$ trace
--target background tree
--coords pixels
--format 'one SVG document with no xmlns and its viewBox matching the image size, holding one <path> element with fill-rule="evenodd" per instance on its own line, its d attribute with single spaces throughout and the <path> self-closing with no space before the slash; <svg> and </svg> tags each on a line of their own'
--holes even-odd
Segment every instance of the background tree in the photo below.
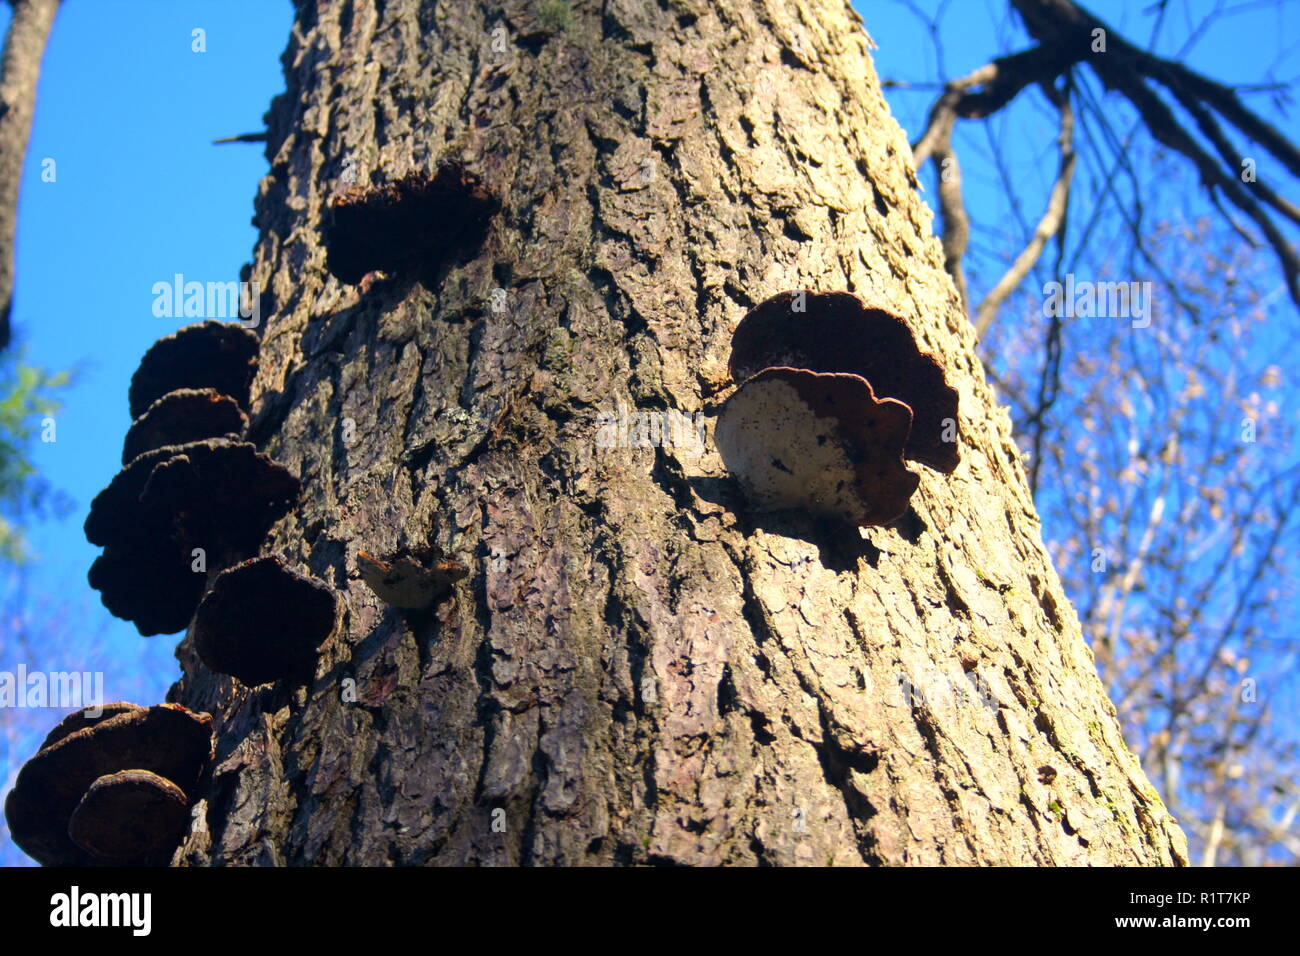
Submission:
<svg viewBox="0 0 1300 956">
<path fill-rule="evenodd" d="M 14 273 L 14 248 L 19 188 L 34 108 L 41 59 L 60 0 L 11 0 L 12 13 L 0 58 L 0 562 L 19 562 L 27 556 L 20 522 L 62 503 L 36 472 L 30 457 L 30 446 L 42 433 L 50 441 L 50 416 L 58 409 L 55 393 L 69 382 L 68 372 L 54 373 L 23 361 L 21 355 L 5 354 L 11 338 L 10 320 Z"/>
<path fill-rule="evenodd" d="M 860 23 L 847 4 L 817 2 L 511 3 L 301 2 L 285 62 L 287 89 L 271 108 L 252 277 L 264 290 L 265 324 L 253 430 L 305 483 L 304 501 L 267 544 L 345 591 L 348 609 L 309 686 L 247 689 L 204 669 L 185 640 L 175 700 L 216 714 L 220 740 L 211 788 L 183 858 L 193 863 L 1183 863 L 1184 839 L 1124 742 L 1069 603 L 1049 562 L 1007 417 L 998 411 L 912 177 L 907 144 L 883 101 Z M 799 288 L 850 290 L 903 316 L 961 394 L 962 464 L 951 477 L 925 471 L 910 514 L 886 529 L 830 529 L 796 513 L 758 518 L 741 500 L 713 451 L 690 455 L 677 446 L 597 448 L 598 415 L 615 408 L 714 415 L 716 376 L 738 317 L 769 294 Z M 503 204 L 481 249 L 422 283 L 407 276 L 343 287 L 327 273 L 320 231 L 328 201 L 350 180 L 377 185 L 452 158 L 475 170 Z M 356 577 L 355 552 L 427 544 L 471 565 L 471 574 L 434 619 L 413 619 L 381 604 Z"/>
<path fill-rule="evenodd" d="M 10 318 L 14 280 L 14 247 L 20 182 L 34 108 L 41 59 L 60 0 L 9 0 L 13 13 L 5 39 L 3 55 L 0 59 L 0 352 L 9 345 L 10 337 Z"/>
</svg>

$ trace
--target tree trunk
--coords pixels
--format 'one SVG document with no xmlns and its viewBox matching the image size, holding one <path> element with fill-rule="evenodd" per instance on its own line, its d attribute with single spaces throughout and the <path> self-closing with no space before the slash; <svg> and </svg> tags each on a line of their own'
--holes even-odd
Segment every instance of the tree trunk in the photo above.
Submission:
<svg viewBox="0 0 1300 956">
<path fill-rule="evenodd" d="M 213 713 L 220 736 L 211 785 L 179 862 L 236 864 L 1164 864 L 1185 862 L 1185 839 L 1124 742 L 1074 615 L 1048 559 L 1007 416 L 989 389 L 910 166 L 908 143 L 886 107 L 868 55 L 870 40 L 847 2 L 803 0 L 615 0 L 575 3 L 300 0 L 282 95 L 268 117 L 271 171 L 258 192 L 255 265 L 266 321 L 254 398 L 256 439 L 304 481 L 303 501 L 264 545 L 340 589 L 347 606 L 308 686 L 245 688 L 202 667 L 186 638 L 174 700 Z M 753 515 L 712 447 L 716 366 L 725 365 L 732 328 L 750 306 L 781 290 L 847 290 L 904 318 L 959 392 L 962 465 L 950 477 L 924 468 L 910 514 L 887 528 L 836 529 L 797 514 Z M 459 158 L 502 202 L 484 244 L 425 284 L 394 279 L 345 287 L 328 274 L 319 228 L 343 179 L 382 183 Z M 408 614 L 382 604 L 357 575 L 356 552 L 433 544 L 471 569 L 436 615 Z M 631 410 L 703 413 L 705 446 L 597 447 L 600 414 Z"/>
<path fill-rule="evenodd" d="M 0 68 L 0 351 L 9 345 L 11 334 L 12 297 L 14 282 L 14 251 L 19 192 L 34 108 L 41 61 L 60 0 L 17 0 L 12 3 L 12 16 L 6 36 Z"/>
</svg>

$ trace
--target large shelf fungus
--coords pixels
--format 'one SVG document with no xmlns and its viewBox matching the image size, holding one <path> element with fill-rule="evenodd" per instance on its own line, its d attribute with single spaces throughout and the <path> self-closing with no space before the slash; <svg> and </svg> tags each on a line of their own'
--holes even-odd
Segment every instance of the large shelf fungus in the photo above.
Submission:
<svg viewBox="0 0 1300 956">
<path fill-rule="evenodd" d="M 93 500 L 83 529 L 89 542 L 106 548 L 92 565 L 87 579 L 92 587 L 100 592 L 102 604 L 115 616 L 132 621 L 142 635 L 172 633 L 185 629 L 202 592 L 206 575 L 192 571 L 189 555 L 172 537 L 169 516 L 143 507 L 139 499 L 154 467 L 174 454 L 175 448 L 167 445 L 135 457 Z"/>
<path fill-rule="evenodd" d="M 134 421 L 125 438 L 122 459 L 124 465 L 145 453 L 161 447 L 214 438 L 242 439 L 248 429 L 248 418 L 235 400 L 213 388 L 173 390 L 154 402 Z"/>
<path fill-rule="evenodd" d="M 105 705 L 102 714 L 92 715 L 89 708 L 68 717 L 53 730 L 37 754 L 23 766 L 5 803 L 6 818 L 14 843 L 43 865 L 156 865 L 166 863 L 188 830 L 189 812 L 201 776 L 212 755 L 211 717 L 171 704 L 143 707 L 120 702 Z"/>
<path fill-rule="evenodd" d="M 82 730 L 120 714 L 135 712 L 143 709 L 138 705 L 123 701 L 106 703 L 98 708 L 88 707 L 65 716 L 48 734 L 38 750 L 46 748 L 77 731 Z"/>
<path fill-rule="evenodd" d="M 132 622 L 142 636 L 175 633 L 186 629 L 203 591 L 206 576 L 193 570 L 191 560 L 164 540 L 153 545 L 109 547 L 93 562 L 87 577 L 89 585 L 99 592 L 104 606 L 114 616 Z"/>
<path fill-rule="evenodd" d="M 145 453 L 128 462 L 93 499 L 83 527 L 87 540 L 92 544 L 103 546 L 150 545 L 168 537 L 169 526 L 165 515 L 149 512 L 141 506 L 140 497 L 154 468 L 186 446 L 164 446 Z"/>
<path fill-rule="evenodd" d="M 291 510 L 299 498 L 300 484 L 297 478 L 250 443 L 219 439 L 211 439 L 173 447 L 173 453 L 153 467 L 138 500 L 145 509 L 168 516 L 173 538 L 185 546 L 199 546 L 241 556 L 255 552 L 272 525 Z"/>
<path fill-rule="evenodd" d="M 723 460 L 740 481 L 749 499 L 764 511 L 798 507 L 813 514 L 868 525 L 883 525 L 903 515 L 920 479 L 904 466 L 902 453 L 913 417 L 906 404 L 890 399 L 876 399 L 867 380 L 853 374 L 822 374 L 798 368 L 766 368 L 750 378 L 728 399 L 717 424 L 715 439 Z"/>
<path fill-rule="evenodd" d="M 903 464 L 908 458 L 949 474 L 960 460 L 957 445 L 957 392 L 946 384 L 940 363 L 919 350 L 905 322 L 879 309 L 869 309 L 848 293 L 786 292 L 766 300 L 746 315 L 734 333 L 728 371 L 740 386 L 724 403 L 714 436 L 725 465 L 736 476 L 750 501 L 760 510 L 799 509 L 865 526 L 886 524 L 903 516 L 920 479 Z"/>
<path fill-rule="evenodd" d="M 499 204 L 477 177 L 458 162 L 441 163 L 433 176 L 416 171 L 392 182 L 371 188 L 352 187 L 331 200 L 322 236 L 327 250 L 327 269 L 343 283 L 358 284 L 371 271 L 423 279 L 433 274 L 453 256 L 474 249 L 484 241 L 490 221 Z"/>
<path fill-rule="evenodd" d="M 278 557 L 266 556 L 245 561 L 220 573 L 196 610 L 192 632 L 197 653 L 209 668 L 233 676 L 249 687 L 283 679 L 309 679 L 320 647 L 335 627 L 336 599 L 333 591 L 324 583 L 287 567 Z"/>
<path fill-rule="evenodd" d="M 856 296 L 841 292 L 821 293 L 801 291 L 776 294 L 748 312 L 734 332 L 729 366 L 733 380 L 739 383 L 768 367 L 790 367 L 823 373 L 854 373 L 871 383 L 875 396 L 898 400 L 911 408 L 913 420 L 903 456 L 944 473 L 951 473 L 960 461 L 957 427 L 958 395 L 947 383 L 939 361 L 920 350 L 906 322 L 883 310 L 866 307 Z"/>
<path fill-rule="evenodd" d="M 132 621 L 142 635 L 177 632 L 188 626 L 203 592 L 210 564 L 218 568 L 255 553 L 272 525 L 294 506 L 301 490 L 297 478 L 244 439 L 249 427 L 248 411 L 260 344 L 257 335 L 238 324 L 209 320 L 186 326 L 150 346 L 130 382 L 129 403 L 133 422 L 123 443 L 123 468 L 95 498 L 85 522 L 86 539 L 105 548 L 89 570 L 88 579 L 111 614 Z M 150 800 L 138 786 L 120 791 Z"/>
<path fill-rule="evenodd" d="M 190 813 L 188 797 L 180 787 L 161 775 L 146 770 L 130 769 L 99 777 L 90 786 L 69 819 L 68 835 L 72 842 L 99 860 L 111 863 L 133 862 L 163 864 L 168 860 L 188 829 Z"/>
<path fill-rule="evenodd" d="M 240 559 L 255 552 L 271 526 L 296 504 L 300 488 L 297 478 L 248 443 L 222 438 L 154 448 L 132 460 L 93 501 L 85 525 L 87 540 L 106 549 L 92 566 L 89 578 L 109 612 L 134 622 L 142 634 L 169 633 L 184 629 L 197 604 L 205 579 L 206 560 L 195 570 L 195 550 L 222 562 Z"/>
<path fill-rule="evenodd" d="M 238 324 L 213 320 L 207 320 L 183 328 L 155 342 L 145 354 L 130 383 L 129 400 L 131 419 L 138 419 L 159 399 L 175 390 L 211 388 L 233 399 L 241 409 L 248 410 L 251 384 L 256 371 L 259 341 L 254 333 Z"/>
<path fill-rule="evenodd" d="M 132 459 L 93 500 L 83 529 L 89 542 L 100 546 L 155 545 L 168 538 L 182 545 L 200 545 L 213 550 L 228 549 L 250 553 L 258 547 L 267 530 L 295 505 L 300 488 L 297 478 L 249 443 L 220 438 L 159 447 Z"/>
</svg>

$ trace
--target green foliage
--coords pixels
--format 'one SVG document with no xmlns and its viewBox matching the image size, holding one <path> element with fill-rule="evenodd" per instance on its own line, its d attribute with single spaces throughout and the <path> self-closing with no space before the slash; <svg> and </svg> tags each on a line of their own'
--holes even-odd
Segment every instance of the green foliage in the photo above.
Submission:
<svg viewBox="0 0 1300 956">
<path fill-rule="evenodd" d="M 64 511 L 66 502 L 41 478 L 32 462 L 33 445 L 41 439 L 48 421 L 58 410 L 61 404 L 54 395 L 71 381 L 70 373 L 65 371 L 52 373 L 42 368 L 26 364 L 20 355 L 12 351 L 0 358 L 0 560 L 19 564 L 29 557 L 20 521 L 30 516 Z"/>
</svg>

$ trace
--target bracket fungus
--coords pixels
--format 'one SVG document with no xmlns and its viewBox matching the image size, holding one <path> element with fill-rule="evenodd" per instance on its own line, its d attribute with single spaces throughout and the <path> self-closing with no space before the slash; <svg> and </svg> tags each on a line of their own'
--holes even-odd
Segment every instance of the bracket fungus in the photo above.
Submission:
<svg viewBox="0 0 1300 956">
<path fill-rule="evenodd" d="M 169 458 L 176 448 L 164 447 L 144 453 L 128 464 L 93 501 L 83 529 L 89 542 L 106 548 L 91 566 L 87 579 L 92 587 L 100 592 L 103 605 L 115 616 L 132 621 L 142 635 L 174 632 L 185 629 L 202 592 L 205 576 L 191 571 L 189 556 L 172 538 L 169 516 L 144 509 L 139 500 L 154 466 Z"/>
<path fill-rule="evenodd" d="M 458 162 L 443 162 L 432 177 L 423 172 L 413 172 L 393 182 L 372 188 L 353 187 L 332 198 L 323 235 L 329 271 L 343 283 L 358 284 L 369 272 L 380 271 L 390 274 L 412 274 L 421 279 L 432 273 L 452 255 L 479 246 L 486 237 L 489 221 L 498 209 L 497 201 L 475 175 Z"/>
<path fill-rule="evenodd" d="M 5 803 L 6 818 L 14 843 L 43 865 L 164 864 L 184 837 L 198 781 L 212 756 L 211 717 L 170 703 L 146 708 L 120 702 L 106 705 L 102 714 L 93 718 L 84 710 L 64 719 L 52 732 L 36 755 L 23 766 Z"/>
<path fill-rule="evenodd" d="M 89 586 L 100 592 L 102 604 L 114 616 L 132 622 L 142 636 L 174 633 L 186 629 L 202 594 L 206 576 L 192 570 L 188 558 L 164 541 L 151 546 L 108 547 L 92 564 L 88 576 Z"/>
<path fill-rule="evenodd" d="M 241 439 L 248 429 L 248 418 L 235 400 L 213 388 L 173 390 L 152 403 L 144 413 L 134 421 L 125 438 L 122 459 L 124 465 L 146 452 L 162 447 L 213 438 Z"/>
<path fill-rule="evenodd" d="M 278 680 L 310 677 L 319 648 L 335 627 L 336 595 L 326 584 L 287 567 L 278 557 L 262 556 L 238 564 L 220 573 L 194 613 L 193 633 L 196 651 L 209 669 L 233 676 L 249 687 Z"/>
<path fill-rule="evenodd" d="M 122 546 L 128 544 L 151 544 L 168 535 L 168 523 L 164 515 L 152 515 L 145 513 L 140 504 L 140 497 L 154 467 L 169 458 L 184 446 L 164 446 L 142 454 L 128 463 L 92 501 L 84 526 L 85 537 L 92 544 L 103 546 Z"/>
<path fill-rule="evenodd" d="M 784 292 L 770 298 L 747 313 L 734 332 L 729 366 L 733 380 L 740 383 L 769 367 L 791 367 L 821 373 L 852 373 L 870 382 L 875 396 L 900 401 L 912 410 L 912 424 L 903 453 L 905 457 L 947 474 L 955 470 L 960 458 L 956 432 L 958 395 L 946 382 L 941 364 L 931 355 L 921 352 L 908 325 L 900 318 L 880 309 L 868 308 L 851 293 Z"/>
<path fill-rule="evenodd" d="M 106 548 L 92 566 L 89 578 L 109 612 L 133 621 L 142 634 L 169 633 L 185 628 L 202 591 L 204 576 L 191 569 L 191 549 L 201 547 L 216 558 L 242 557 L 256 551 L 269 528 L 292 508 L 301 489 L 296 477 L 248 443 L 219 438 L 155 448 L 131 460 L 93 501 L 83 529 L 89 542 Z"/>
<path fill-rule="evenodd" d="M 71 841 L 96 858 L 109 862 L 137 861 L 164 864 L 183 838 L 189 823 L 189 799 L 182 789 L 166 778 L 147 770 L 126 770 L 96 778 L 70 817 L 67 832 Z"/>
<path fill-rule="evenodd" d="M 104 546 L 131 544 L 154 545 L 169 537 L 180 543 L 254 551 L 267 530 L 294 506 L 300 489 L 298 479 L 251 444 L 227 439 L 209 439 L 155 449 L 133 459 L 92 502 L 84 528 L 89 543 Z"/>
<path fill-rule="evenodd" d="M 379 557 L 360 550 L 357 556 L 362 579 L 380 599 L 390 606 L 406 610 L 426 610 L 449 594 L 454 584 L 468 575 L 468 569 L 458 562 L 440 559 L 434 549 L 419 549 L 412 552 L 399 552 L 390 556 Z"/>
<path fill-rule="evenodd" d="M 748 378 L 724 405 L 714 437 L 724 462 L 737 477 L 750 500 L 764 510 L 800 507 L 815 515 L 837 518 L 865 526 L 885 524 L 903 515 L 920 479 L 903 464 L 903 450 L 912 422 L 912 412 L 903 402 L 875 396 L 869 381 L 849 373 L 819 373 L 798 368 L 770 367 Z"/>
<path fill-rule="evenodd" d="M 207 320 L 183 328 L 155 342 L 145 354 L 130 383 L 129 400 L 131 419 L 139 419 L 155 401 L 176 390 L 210 388 L 230 397 L 244 410 L 248 410 L 251 384 L 256 371 L 259 341 L 255 334 L 237 323 Z"/>
<path fill-rule="evenodd" d="M 39 749 L 44 749 L 75 732 L 86 728 L 119 714 L 141 710 L 141 706 L 122 701 L 105 704 L 98 708 L 88 707 L 65 716 L 47 735 Z M 92 714 L 91 710 L 99 710 L 99 714 Z"/>
<path fill-rule="evenodd" d="M 87 578 L 111 614 L 132 621 L 142 635 L 177 632 L 188 626 L 206 582 L 207 555 L 223 563 L 255 553 L 268 529 L 296 503 L 300 490 L 298 479 L 243 439 L 249 427 L 247 413 L 260 345 L 258 337 L 241 324 L 209 320 L 187 326 L 155 342 L 145 354 L 130 383 L 129 402 L 133 423 L 123 443 L 123 468 L 94 499 L 84 525 L 87 540 L 106 549 L 93 563 Z"/>
<path fill-rule="evenodd" d="M 172 447 L 173 454 L 153 467 L 138 500 L 144 508 L 169 516 L 173 538 L 184 544 L 227 549 L 242 555 L 255 552 L 270 527 L 294 507 L 301 489 L 297 478 L 250 443 L 216 438 Z"/>
</svg>

